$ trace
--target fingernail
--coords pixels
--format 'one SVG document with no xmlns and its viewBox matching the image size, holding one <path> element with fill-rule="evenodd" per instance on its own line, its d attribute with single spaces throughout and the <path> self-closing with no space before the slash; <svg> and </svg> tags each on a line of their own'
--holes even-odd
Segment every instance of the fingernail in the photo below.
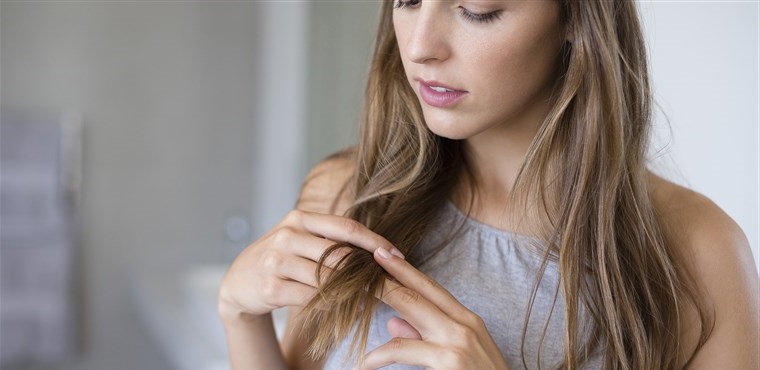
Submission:
<svg viewBox="0 0 760 370">
<path fill-rule="evenodd" d="M 405 259 L 405 257 L 399 250 L 394 247 L 393 246 L 390 250 L 390 253 L 402 259 Z"/>
<path fill-rule="evenodd" d="M 379 256 L 385 259 L 389 259 L 391 258 L 391 254 L 384 248 L 380 247 L 381 248 L 377 248 L 377 252 Z"/>
</svg>

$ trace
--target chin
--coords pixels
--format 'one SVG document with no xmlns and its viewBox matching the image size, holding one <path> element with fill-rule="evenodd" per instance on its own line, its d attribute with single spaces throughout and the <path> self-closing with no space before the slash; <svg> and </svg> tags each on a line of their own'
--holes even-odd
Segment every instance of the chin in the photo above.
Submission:
<svg viewBox="0 0 760 370">
<path fill-rule="evenodd" d="M 433 117 L 426 114 L 424 116 L 426 125 L 431 132 L 438 136 L 439 136 L 454 140 L 460 140 L 467 139 L 477 134 L 477 129 L 464 124 L 464 120 L 460 119 L 453 119 L 453 117 L 445 117 L 445 118 L 437 116 Z"/>
<path fill-rule="evenodd" d="M 433 134 L 450 139 L 455 140 L 459 140 L 466 139 L 470 136 L 464 132 L 456 127 L 444 126 L 428 123 L 426 122 L 428 128 Z"/>
</svg>

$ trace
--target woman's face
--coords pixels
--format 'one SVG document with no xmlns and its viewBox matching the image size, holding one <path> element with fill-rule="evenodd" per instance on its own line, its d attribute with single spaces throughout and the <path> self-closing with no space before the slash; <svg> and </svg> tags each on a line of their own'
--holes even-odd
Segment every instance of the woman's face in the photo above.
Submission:
<svg viewBox="0 0 760 370">
<path fill-rule="evenodd" d="M 394 0 L 393 22 L 403 64 L 409 83 L 419 99 L 427 125 L 435 134 L 453 139 L 466 139 L 495 128 L 521 127 L 537 127 L 547 114 L 549 106 L 549 97 L 556 80 L 561 47 L 565 40 L 565 34 L 560 22 L 560 11 L 557 1 L 459 0 Z"/>
</svg>

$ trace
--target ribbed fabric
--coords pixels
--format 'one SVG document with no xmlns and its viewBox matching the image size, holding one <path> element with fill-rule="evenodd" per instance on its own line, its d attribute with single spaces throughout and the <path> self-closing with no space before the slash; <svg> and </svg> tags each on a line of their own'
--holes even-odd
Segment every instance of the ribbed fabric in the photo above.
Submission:
<svg viewBox="0 0 760 370">
<path fill-rule="evenodd" d="M 533 238 L 503 231 L 469 218 L 448 201 L 443 207 L 439 218 L 417 249 L 412 259 L 426 261 L 417 267 L 451 292 L 463 305 L 483 318 L 490 333 L 512 370 L 527 369 L 538 369 L 540 360 L 541 369 L 555 369 L 562 361 L 564 353 L 564 304 L 558 288 L 559 278 L 558 266 L 551 259 L 546 263 L 536 294 L 527 328 L 525 322 L 532 293 L 541 270 L 544 248 Z M 392 316 L 399 316 L 391 307 L 381 303 L 374 315 L 370 330 L 367 352 L 391 340 L 385 325 Z M 338 344 L 335 351 L 328 357 L 324 370 L 351 369 L 355 363 L 354 354 L 348 354 L 350 337 Z M 590 369 L 601 369 L 601 359 L 597 357 L 590 361 L 585 368 Z M 421 368 L 402 365 L 392 365 L 383 369 L 419 369 Z M 453 231 L 459 231 L 443 248 L 438 247 L 451 238 Z"/>
</svg>

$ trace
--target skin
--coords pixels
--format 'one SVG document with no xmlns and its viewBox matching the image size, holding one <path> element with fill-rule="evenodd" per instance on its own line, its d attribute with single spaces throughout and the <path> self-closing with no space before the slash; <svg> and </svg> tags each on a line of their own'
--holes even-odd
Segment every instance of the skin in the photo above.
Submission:
<svg viewBox="0 0 760 370">
<path fill-rule="evenodd" d="M 401 315 L 386 323 L 394 340 L 369 352 L 359 369 L 376 369 L 395 362 L 435 369 L 509 369 L 481 319 L 437 283 L 406 262 L 388 241 L 354 221 L 339 216 L 350 204 L 351 195 L 337 192 L 353 172 L 351 158 L 333 158 L 318 165 L 307 178 L 296 211 L 290 213 L 271 231 L 245 249 L 231 265 L 220 286 L 219 311 L 225 327 L 233 369 L 320 369 L 322 365 L 304 356 L 306 345 L 300 338 L 300 310 L 316 292 L 315 263 L 327 247 L 342 240 L 374 253 L 375 259 L 397 282 L 388 280 L 381 299 Z M 474 169 L 476 184 L 482 195 L 470 215 L 481 222 L 509 231 L 501 205 L 507 197 L 529 144 L 548 109 L 548 97 L 556 79 L 557 53 L 566 37 L 560 24 L 555 1 L 425 1 L 394 12 L 394 24 L 404 65 L 411 87 L 417 91 L 417 78 L 435 80 L 469 93 L 453 107 L 437 108 L 421 103 L 428 127 L 438 135 L 465 140 L 468 159 Z M 715 328 L 698 354 L 694 352 L 698 339 L 695 311 L 690 306 L 683 309 L 684 336 L 682 365 L 691 369 L 754 369 L 759 367 L 758 278 L 746 237 L 734 222 L 707 198 L 650 174 L 647 180 L 654 206 L 661 219 L 663 231 L 678 251 L 692 258 L 690 268 L 715 311 Z M 290 306 L 288 324 L 282 341 L 277 343 L 270 313 L 274 308 Z M 485 24 L 464 20 L 462 8 L 478 14 L 501 10 L 501 18 Z M 455 204 L 465 205 L 467 200 L 456 196 L 468 193 L 462 184 L 452 195 Z"/>
</svg>

